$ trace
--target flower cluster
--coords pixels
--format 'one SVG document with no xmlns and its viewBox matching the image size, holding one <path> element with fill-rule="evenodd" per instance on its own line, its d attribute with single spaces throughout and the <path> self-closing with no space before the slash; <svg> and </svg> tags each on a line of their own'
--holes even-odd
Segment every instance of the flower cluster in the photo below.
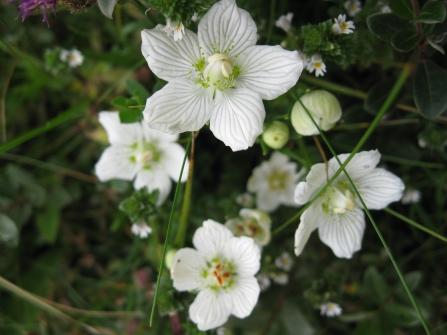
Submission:
<svg viewBox="0 0 447 335">
<path fill-rule="evenodd" d="M 48 8 L 52 9 L 55 14 L 56 4 L 57 6 L 57 0 L 21 0 L 21 4 L 19 6 L 19 11 L 18 15 L 22 17 L 22 23 L 28 15 L 29 16 L 35 9 L 40 7 L 41 10 L 44 18 L 42 22 L 47 22 L 48 27 L 50 27 L 47 15 L 46 14 L 46 9 Z M 13 2 L 17 0 L 15 0 L 8 0 L 8 2 Z"/>
</svg>

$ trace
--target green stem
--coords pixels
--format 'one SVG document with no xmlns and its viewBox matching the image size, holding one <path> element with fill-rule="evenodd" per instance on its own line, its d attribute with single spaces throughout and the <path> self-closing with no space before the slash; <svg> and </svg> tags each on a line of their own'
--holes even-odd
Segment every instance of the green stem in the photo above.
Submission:
<svg viewBox="0 0 447 335">
<path fill-rule="evenodd" d="M 304 74 L 300 75 L 300 80 L 304 81 L 304 82 L 318 86 L 332 91 L 338 92 L 345 95 L 354 97 L 362 99 L 366 99 L 367 95 L 366 93 L 344 86 L 337 84 L 332 83 L 328 81 L 322 80 L 310 75 Z"/>
<path fill-rule="evenodd" d="M 301 135 L 299 135 L 298 140 L 299 147 L 300 151 L 304 157 L 306 163 L 305 166 L 307 168 L 308 172 L 313 164 L 313 162 L 307 149 L 304 139 Z"/>
<path fill-rule="evenodd" d="M 274 0 L 270 0 L 270 14 L 268 31 L 267 35 L 266 42 L 265 44 L 269 44 L 270 41 L 272 36 L 273 28 L 276 17 L 275 15 L 275 11 L 276 1 Z"/>
<path fill-rule="evenodd" d="M 381 156 L 382 160 L 397 163 L 404 165 L 414 166 L 426 168 L 443 169 L 447 169 L 447 167 L 445 164 L 435 163 L 424 162 L 411 160 L 393 156 L 383 155 Z"/>
<path fill-rule="evenodd" d="M 296 154 L 288 148 L 286 147 L 281 148 L 283 149 L 277 150 L 281 153 L 289 157 L 298 162 L 303 166 L 307 167 L 308 165 L 307 160 L 306 160 L 302 158 L 298 155 Z"/>
<path fill-rule="evenodd" d="M 169 236 L 173 217 L 174 216 L 175 206 L 181 182 L 181 179 L 186 161 L 191 145 L 193 135 L 192 131 L 190 137 L 185 153 L 185 154 L 179 176 L 176 188 L 174 197 L 167 229 L 166 234 L 165 242 L 163 248 L 162 258 L 159 267 L 159 271 L 157 279 L 157 282 L 154 294 L 154 298 L 150 318 L 150 325 L 151 327 L 155 311 L 160 283 L 161 278 L 164 265 L 164 261 L 169 240 Z"/>
</svg>

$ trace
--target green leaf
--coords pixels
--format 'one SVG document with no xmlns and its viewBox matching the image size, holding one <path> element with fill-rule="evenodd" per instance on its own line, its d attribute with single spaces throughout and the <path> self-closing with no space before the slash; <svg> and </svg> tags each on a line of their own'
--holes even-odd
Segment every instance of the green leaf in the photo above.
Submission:
<svg viewBox="0 0 447 335">
<path fill-rule="evenodd" d="M 135 109 L 131 111 L 119 111 L 119 116 L 121 124 L 122 123 L 133 123 L 138 122 L 143 119 L 143 115 L 141 111 L 139 109 Z"/>
<path fill-rule="evenodd" d="M 390 294 L 390 290 L 382 276 L 379 272 L 376 267 L 370 265 L 365 272 L 364 279 L 364 284 L 366 292 L 374 301 L 380 304 L 386 299 L 387 299 Z"/>
<path fill-rule="evenodd" d="M 430 24 L 435 23 L 439 23 L 444 21 L 446 14 L 446 10 L 445 6 L 443 2 L 437 1 L 432 0 L 427 2 L 422 8 L 420 13 L 418 17 L 412 20 L 412 21 L 425 23 Z"/>
<path fill-rule="evenodd" d="M 393 13 L 401 18 L 409 20 L 414 18 L 414 12 L 411 0 L 389 0 L 388 3 L 389 7 L 392 9 Z"/>
<path fill-rule="evenodd" d="M 377 13 L 372 15 L 367 18 L 367 23 L 368 27 L 374 36 L 386 42 L 391 43 L 391 39 L 394 34 L 399 31 L 405 30 L 409 30 L 414 29 L 412 25 L 407 21 L 398 17 L 391 13 Z"/>
<path fill-rule="evenodd" d="M 417 45 L 420 40 L 420 36 L 413 30 L 405 30 L 397 32 L 392 36 L 391 41 L 391 43 L 393 47 L 397 50 L 402 52 L 406 52 L 412 50 Z"/>
<path fill-rule="evenodd" d="M 17 246 L 19 237 L 18 230 L 16 224 L 7 216 L 3 214 L 0 214 L 0 242 L 4 243 L 11 246 Z"/>
<path fill-rule="evenodd" d="M 129 108 L 132 104 L 130 100 L 124 97 L 120 96 L 115 98 L 111 101 L 111 103 L 112 105 L 117 107 L 120 109 L 118 110 L 129 111 L 133 111 L 132 108 Z"/>
<path fill-rule="evenodd" d="M 420 323 L 420 320 L 418 315 L 414 308 L 408 307 L 408 306 L 396 303 L 389 303 L 384 309 L 385 315 L 389 322 L 395 325 L 407 326 L 411 326 Z"/>
<path fill-rule="evenodd" d="M 50 204 L 44 212 L 37 214 L 36 218 L 36 222 L 39 233 L 39 238 L 42 242 L 53 244 L 56 240 L 59 227 L 60 217 L 60 209 L 58 205 Z"/>
<path fill-rule="evenodd" d="M 447 110 L 447 77 L 443 70 L 433 62 L 429 60 L 422 62 L 418 65 L 414 78 L 413 85 L 413 93 L 416 106 L 421 114 L 425 117 L 430 119 L 435 118 Z"/>
<path fill-rule="evenodd" d="M 132 80 L 128 79 L 130 80 L 126 80 L 126 85 L 128 90 L 131 94 L 135 96 L 138 95 L 145 100 L 150 96 L 150 94 L 146 88 L 143 85 L 136 81 Z"/>
<path fill-rule="evenodd" d="M 374 115 L 378 113 L 388 96 L 391 90 L 395 83 L 395 79 L 387 79 L 376 84 L 368 91 L 368 95 L 364 102 L 364 109 L 368 112 Z"/>
<path fill-rule="evenodd" d="M 422 272 L 420 271 L 414 271 L 408 273 L 404 275 L 405 280 L 409 288 L 413 291 L 419 284 L 421 280 L 422 276 Z M 396 295 L 408 302 L 411 303 L 405 290 L 405 289 L 401 283 L 400 282 L 396 288 Z"/>
</svg>

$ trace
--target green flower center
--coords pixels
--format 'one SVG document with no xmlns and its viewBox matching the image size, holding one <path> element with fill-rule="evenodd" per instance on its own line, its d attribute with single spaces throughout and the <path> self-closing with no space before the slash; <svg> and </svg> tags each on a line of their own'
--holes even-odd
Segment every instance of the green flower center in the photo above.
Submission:
<svg viewBox="0 0 447 335">
<path fill-rule="evenodd" d="M 208 280 L 209 286 L 213 290 L 225 289 L 231 287 L 234 283 L 235 268 L 229 261 L 220 259 L 220 257 L 217 257 L 208 263 L 208 269 L 203 270 L 203 277 Z"/>
<path fill-rule="evenodd" d="M 354 195 L 352 191 L 342 182 L 337 186 L 332 186 L 327 189 L 323 196 L 327 200 L 323 203 L 323 207 L 326 212 L 330 211 L 337 214 L 343 214 L 348 210 L 352 211 L 355 207 L 354 199 Z"/>
<path fill-rule="evenodd" d="M 149 170 L 152 168 L 153 164 L 159 162 L 160 158 L 160 152 L 157 147 L 155 143 L 143 141 L 141 142 L 135 143 L 131 145 L 131 148 L 134 149 L 134 155 L 131 156 L 130 159 L 133 163 L 140 164 L 142 165 L 143 169 Z"/>
<path fill-rule="evenodd" d="M 268 178 L 269 186 L 270 189 L 276 191 L 280 190 L 284 190 L 287 186 L 289 182 L 289 175 L 285 172 L 277 171 L 273 171 Z"/>
</svg>

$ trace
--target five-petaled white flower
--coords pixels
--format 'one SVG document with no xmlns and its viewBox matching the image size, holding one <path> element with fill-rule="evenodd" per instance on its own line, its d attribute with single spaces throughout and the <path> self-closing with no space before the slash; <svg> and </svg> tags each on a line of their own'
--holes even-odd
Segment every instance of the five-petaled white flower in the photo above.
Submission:
<svg viewBox="0 0 447 335">
<path fill-rule="evenodd" d="M 353 17 L 359 12 L 361 11 L 361 2 L 358 0 L 349 0 L 344 3 L 344 6 L 350 16 Z"/>
<path fill-rule="evenodd" d="M 159 77 L 169 82 L 166 86 L 149 98 L 143 115 L 150 128 L 173 134 L 189 131 L 197 131 L 209 120 L 211 130 L 217 138 L 221 140 L 234 151 L 243 150 L 253 145 L 258 135 L 262 134 L 265 111 L 262 101 L 274 99 L 295 85 L 303 69 L 303 65 L 296 51 L 287 51 L 278 46 L 256 46 L 256 25 L 248 12 L 237 7 L 234 0 L 222 0 L 213 5 L 200 21 L 197 35 L 186 28 L 183 40 L 175 42 L 162 32 L 163 26 L 159 25 L 155 29 L 142 31 L 142 51 L 152 71 Z"/>
<path fill-rule="evenodd" d="M 409 189 L 404 191 L 401 201 L 402 204 L 418 203 L 419 202 L 421 198 L 421 194 L 420 191 L 412 189 Z"/>
<path fill-rule="evenodd" d="M 293 199 L 294 191 L 299 180 L 303 176 L 305 172 L 304 168 L 296 173 L 297 165 L 295 162 L 290 162 L 287 156 L 277 152 L 273 152 L 269 161 L 265 161 L 259 166 L 254 169 L 251 177 L 249 178 L 247 186 L 248 191 L 252 192 L 257 194 L 256 203 L 258 208 L 267 212 L 271 212 L 275 210 L 282 204 L 289 206 L 297 206 Z"/>
<path fill-rule="evenodd" d="M 335 35 L 342 34 L 348 34 L 352 33 L 355 28 L 353 21 L 347 21 L 346 23 L 346 15 L 344 14 L 340 14 L 337 19 L 336 17 L 334 20 L 335 22 L 332 27 L 332 30 Z"/>
<path fill-rule="evenodd" d="M 354 252 L 360 250 L 365 226 L 365 220 L 361 204 L 343 171 L 326 190 L 301 216 L 301 220 L 295 235 L 295 254 L 299 256 L 313 231 L 318 228 L 319 236 L 322 242 L 329 246 L 338 258 L 351 258 Z M 376 149 L 368 152 L 360 152 L 354 156 L 345 169 L 355 185 L 368 209 L 372 210 L 385 208 L 389 203 L 397 201 L 401 198 L 404 187 L 402 180 L 393 174 L 381 168 L 375 168 L 380 159 L 380 154 Z M 303 205 L 313 198 L 327 183 L 327 178 L 331 178 L 340 166 L 334 157 L 328 161 L 328 171 L 323 163 L 315 164 L 311 169 L 304 182 L 299 183 L 295 192 L 295 200 L 299 205 Z M 349 154 L 337 155 L 342 163 L 348 158 Z"/>
<path fill-rule="evenodd" d="M 193 243 L 196 249 L 184 248 L 177 251 L 172 264 L 171 275 L 174 287 L 180 291 L 198 290 L 199 292 L 193 303 L 189 306 L 189 315 L 192 321 L 197 323 L 199 330 L 205 331 L 220 326 L 226 322 L 231 313 L 240 318 L 246 317 L 250 314 L 257 302 L 260 291 L 259 285 L 255 277 L 260 267 L 260 251 L 251 238 L 245 237 L 234 237 L 230 230 L 224 226 L 212 220 L 203 221 L 203 227 L 198 228 L 193 237 Z"/>
<path fill-rule="evenodd" d="M 293 261 L 289 253 L 287 252 L 283 252 L 280 256 L 275 259 L 275 265 L 280 269 L 282 269 L 286 271 L 286 272 L 290 271 L 291 268 L 293 264 Z"/>
<path fill-rule="evenodd" d="M 105 149 L 95 167 L 95 172 L 100 181 L 107 181 L 112 179 L 135 180 L 133 184 L 135 189 L 147 187 L 149 192 L 158 189 L 160 194 L 156 205 L 161 205 L 169 194 L 171 187 L 171 179 L 178 180 L 185 152 L 184 148 L 174 142 L 178 139 L 178 135 L 170 135 L 151 129 L 140 122 L 128 124 L 121 124 L 119 119 L 118 112 L 100 112 L 99 121 L 106 130 L 111 145 Z M 182 177 L 182 181 L 186 181 L 188 168 L 186 163 Z"/>
<path fill-rule="evenodd" d="M 141 238 L 147 238 L 149 234 L 153 233 L 152 232 L 152 229 L 148 226 L 146 222 L 142 221 L 141 222 L 132 224 L 131 229 L 132 233 L 135 235 L 140 237 Z"/>
<path fill-rule="evenodd" d="M 84 57 L 83 56 L 80 51 L 76 49 L 68 50 L 63 49 L 60 54 L 60 60 L 66 63 L 68 63 L 69 66 L 73 68 L 82 65 Z"/>
<path fill-rule="evenodd" d="M 342 314 L 342 309 L 338 304 L 331 302 L 324 302 L 320 307 L 320 314 L 323 315 L 330 317 L 333 317 L 338 316 Z"/>
<path fill-rule="evenodd" d="M 290 12 L 286 15 L 281 15 L 277 21 L 275 23 L 276 27 L 283 29 L 287 33 L 290 29 L 291 28 L 291 24 L 294 14 L 293 12 Z"/>
<path fill-rule="evenodd" d="M 257 209 L 252 209 L 244 208 L 240 210 L 238 218 L 233 218 L 226 221 L 225 226 L 231 230 L 235 236 L 247 236 L 253 238 L 256 244 L 261 247 L 266 245 L 270 242 L 271 236 L 271 219 L 269 215 L 265 212 L 261 210 Z"/>
<path fill-rule="evenodd" d="M 289 281 L 289 277 L 286 273 L 282 272 L 278 272 L 280 273 L 272 273 L 271 275 L 274 282 L 279 285 L 287 285 Z"/>
<path fill-rule="evenodd" d="M 174 41 L 182 40 L 183 36 L 185 33 L 184 26 L 182 22 L 178 23 L 173 22 L 168 18 L 166 21 L 166 25 L 163 30 L 166 32 L 167 36 L 169 36 L 173 35 Z"/>
<path fill-rule="evenodd" d="M 315 69 L 315 75 L 316 77 L 321 76 L 319 75 L 323 76 L 326 71 L 326 65 L 323 63 L 322 58 L 320 54 L 314 54 L 308 62 L 307 65 L 307 69 L 311 74 Z"/>
</svg>

